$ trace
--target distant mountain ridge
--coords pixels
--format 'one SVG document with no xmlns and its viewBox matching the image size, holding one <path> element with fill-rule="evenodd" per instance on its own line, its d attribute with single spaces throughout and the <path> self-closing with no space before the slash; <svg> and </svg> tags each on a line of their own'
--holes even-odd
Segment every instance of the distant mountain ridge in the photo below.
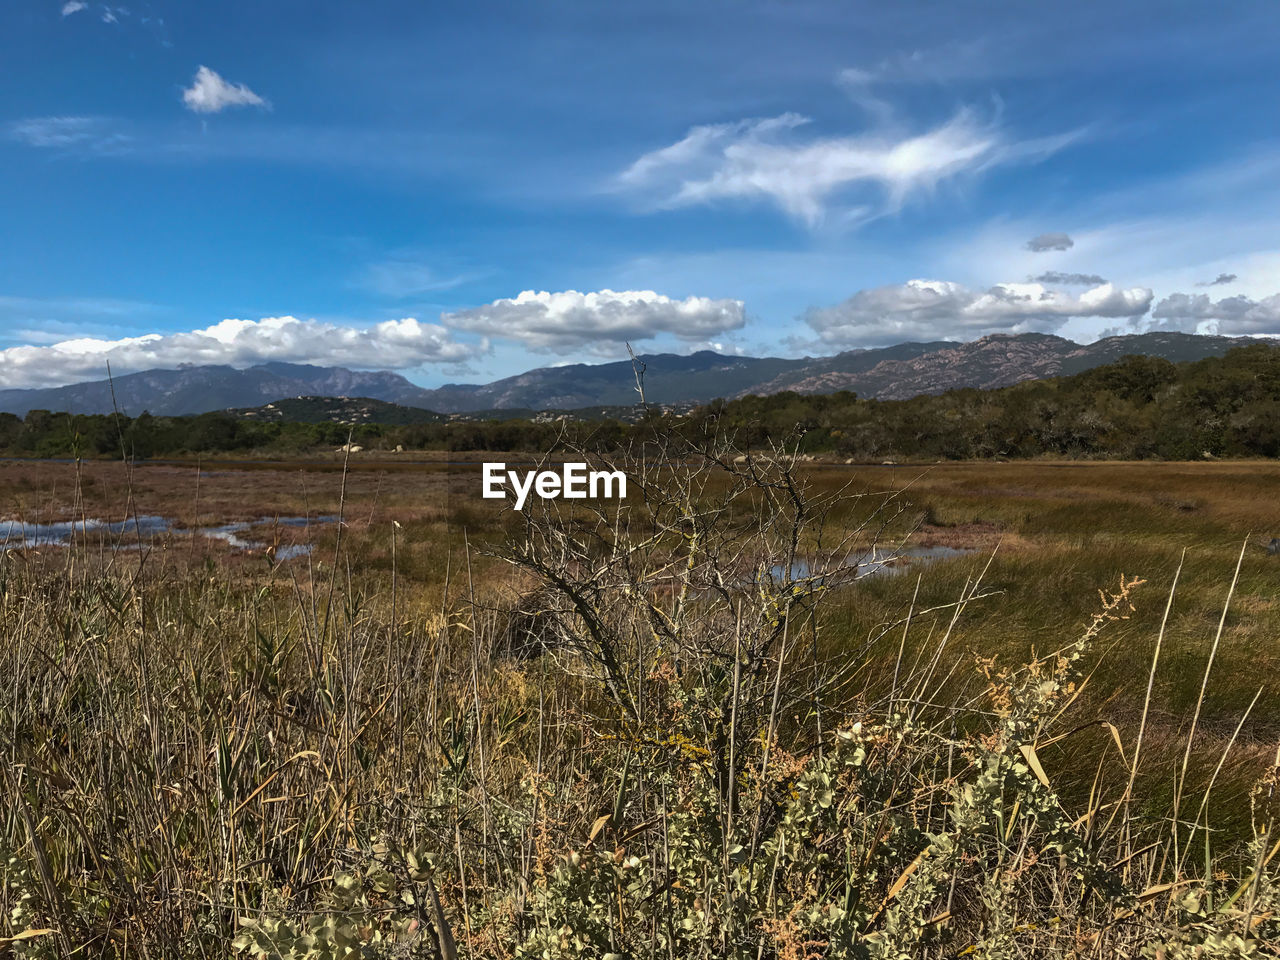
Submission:
<svg viewBox="0 0 1280 960">
<path fill-rule="evenodd" d="M 646 397 L 651 404 L 689 406 L 713 399 L 782 392 L 823 393 L 849 389 L 869 398 L 901 399 L 963 387 L 990 389 L 1023 381 L 1070 374 L 1108 363 L 1128 354 L 1155 356 L 1178 362 L 1222 355 L 1234 346 L 1256 341 L 1246 338 L 1157 332 L 1107 338 L 1085 345 L 1047 334 L 992 335 L 967 343 L 950 342 L 908 343 L 817 358 L 735 357 L 704 351 L 686 355 L 662 354 L 642 356 Z M 558 410 L 634 405 L 638 399 L 631 361 L 538 368 L 485 384 L 449 384 L 433 389 L 418 387 L 397 373 L 273 362 L 242 369 L 221 365 L 147 371 L 104 380 L 51 388 L 0 390 L 0 411 L 23 415 L 31 409 L 105 414 L 117 408 L 125 414 L 185 415 L 225 409 L 255 407 L 289 398 L 342 397 L 365 398 L 447 414 L 495 410 Z"/>
<path fill-rule="evenodd" d="M 1186 362 L 1224 354 L 1232 348 L 1255 340 L 1168 332 L 1155 332 L 1146 334 L 1110 337 L 1085 345 L 1047 334 L 993 335 L 969 343 L 909 344 L 858 354 L 843 354 L 811 362 L 806 368 L 779 376 L 750 392 L 769 394 L 790 390 L 801 393 L 825 393 L 851 389 L 862 396 L 896 400 L 961 388 L 994 389 L 1026 380 L 1068 375 L 1110 363 L 1130 353 Z M 907 347 L 923 347 L 929 349 L 903 350 Z"/>
<path fill-rule="evenodd" d="M 638 401 L 635 374 L 630 360 L 593 364 L 573 364 L 537 369 L 482 385 L 450 384 L 427 392 L 426 406 L 444 412 L 513 408 L 546 409 L 571 409 L 599 406 L 635 405 Z M 772 378 L 803 369 L 808 360 L 724 356 L 707 350 L 687 355 L 663 354 L 640 356 L 640 361 L 645 365 L 644 380 L 647 401 L 657 404 L 679 404 L 698 403 L 721 396 L 736 396 Z"/>
<path fill-rule="evenodd" d="M 0 411 L 22 414 L 31 409 L 47 409 L 58 412 L 107 413 L 118 408 L 123 414 L 136 415 L 146 410 L 156 415 L 196 414 L 225 408 L 254 406 L 288 397 L 309 396 L 351 396 L 370 397 L 407 406 L 424 407 L 427 392 L 398 374 L 382 371 L 355 371 L 344 368 L 272 362 L 243 369 L 222 365 L 187 366 L 174 370 L 156 369 L 103 380 L 51 388 L 0 390 Z"/>
</svg>

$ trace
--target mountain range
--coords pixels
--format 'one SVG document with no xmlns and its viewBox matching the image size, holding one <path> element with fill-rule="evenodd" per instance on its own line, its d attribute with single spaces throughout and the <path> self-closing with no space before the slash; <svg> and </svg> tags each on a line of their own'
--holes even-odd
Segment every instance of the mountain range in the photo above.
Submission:
<svg viewBox="0 0 1280 960">
<path fill-rule="evenodd" d="M 782 392 L 821 393 L 850 390 L 867 397 L 899 399 L 965 387 L 991 389 L 1025 380 L 1067 375 L 1108 363 L 1128 354 L 1154 356 L 1180 362 L 1221 355 L 1249 339 L 1165 332 L 1105 338 L 1087 345 L 1046 334 L 993 335 L 970 342 L 905 343 L 883 348 L 850 351 L 827 357 L 786 358 L 730 356 L 703 350 L 689 355 L 659 354 L 641 356 L 647 401 L 659 405 L 686 406 L 719 398 Z M 272 362 L 243 369 L 223 365 L 187 366 L 173 370 L 151 370 L 104 380 L 49 388 L 0 390 L 0 411 L 23 415 L 33 409 L 80 413 L 106 413 L 116 409 L 128 414 L 180 415 L 254 406 L 296 397 L 360 397 L 449 414 L 493 410 L 539 410 L 634 405 L 638 399 L 631 361 L 544 367 L 484 384 L 449 384 L 433 389 L 421 388 L 397 373 Z"/>
</svg>

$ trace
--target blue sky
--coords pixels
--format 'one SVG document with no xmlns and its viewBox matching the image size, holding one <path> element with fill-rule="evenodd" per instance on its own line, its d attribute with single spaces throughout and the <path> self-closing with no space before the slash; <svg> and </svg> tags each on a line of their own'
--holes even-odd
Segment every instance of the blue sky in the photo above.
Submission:
<svg viewBox="0 0 1280 960">
<path fill-rule="evenodd" d="M 1277 123 L 1279 13 L 1273 3 L 873 3 L 731 0 L 467 3 L 190 0 L 9 0 L 0 10 L 0 386 L 39 386 L 182 362 L 252 363 L 272 359 L 397 369 L 421 384 L 487 379 L 546 364 L 624 356 L 626 339 L 643 349 L 817 355 L 914 339 L 968 339 L 994 332 L 1048 331 L 1079 339 L 1158 328 L 1239 334 L 1280 333 L 1280 134 Z"/>
</svg>

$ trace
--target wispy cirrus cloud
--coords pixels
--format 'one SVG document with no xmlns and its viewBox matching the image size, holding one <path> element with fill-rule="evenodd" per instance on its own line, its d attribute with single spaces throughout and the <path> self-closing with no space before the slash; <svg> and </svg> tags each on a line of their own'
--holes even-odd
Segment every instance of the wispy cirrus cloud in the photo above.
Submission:
<svg viewBox="0 0 1280 960">
<path fill-rule="evenodd" d="M 417 257 L 405 256 L 389 258 L 368 264 L 356 279 L 355 286 L 389 299 L 405 299 L 433 292 L 456 288 L 476 279 L 480 274 L 476 272 L 444 272 Z"/>
<path fill-rule="evenodd" d="M 205 329 L 113 339 L 82 337 L 45 345 L 26 345 L 0 350 L 0 388 L 53 386 L 105 376 L 108 364 L 115 374 L 155 368 L 172 368 L 185 364 L 224 364 L 243 367 L 273 360 L 370 369 L 409 369 L 428 364 L 457 364 L 488 352 L 488 341 L 461 342 L 442 326 L 410 318 L 357 327 L 287 316 L 255 320 L 226 319 Z"/>
<path fill-rule="evenodd" d="M 834 210 L 846 224 L 897 211 L 913 197 L 929 195 L 942 184 L 1004 165 L 1032 162 L 1060 150 L 1081 135 L 1080 130 L 1036 139 L 1017 139 L 995 118 L 984 119 L 971 108 L 959 108 L 948 120 L 920 131 L 901 119 L 893 104 L 877 92 L 887 68 L 846 68 L 837 75 L 836 83 L 868 116 L 871 125 L 857 133 L 833 136 L 809 133 L 814 129 L 812 118 L 796 113 L 692 127 L 681 140 L 642 155 L 614 177 L 613 189 L 634 195 L 652 209 L 670 209 L 730 201 L 766 201 L 811 229 L 824 222 Z"/>
<path fill-rule="evenodd" d="M 918 279 L 901 284 L 861 290 L 834 307 L 810 310 L 804 318 L 823 344 L 836 347 L 881 346 L 911 340 L 966 340 L 992 333 L 1016 333 L 1056 329 L 1066 321 L 1077 317 L 1134 318 L 1145 315 L 1153 299 L 1152 291 L 1145 288 L 1122 289 L 1108 283 L 1094 287 L 1077 296 L 1049 289 L 1038 283 L 1001 283 L 984 290 L 974 290 L 955 282 Z"/>
<path fill-rule="evenodd" d="M 86 17 L 76 17 L 80 20 L 92 19 L 118 30 L 130 29 L 148 34 L 164 47 L 172 47 L 164 17 L 154 14 L 150 0 L 140 0 L 135 6 L 127 6 L 88 2 L 84 0 L 67 0 L 61 6 L 60 13 L 62 20 L 85 12 Z"/>
<path fill-rule="evenodd" d="M 896 111 L 890 102 L 875 92 L 875 88 L 879 83 L 881 78 L 878 72 L 860 68 L 850 67 L 842 70 L 837 74 L 836 83 L 854 103 L 861 107 L 870 117 L 882 124 L 887 124 L 893 121 Z"/>
<path fill-rule="evenodd" d="M 165 309 L 156 304 L 135 300 L 105 297 L 60 297 L 48 298 L 0 295 L 0 318 L 9 321 L 20 318 L 27 320 L 51 318 L 81 317 L 110 319 L 153 313 Z"/>
<path fill-rule="evenodd" d="M 352 172 L 409 177 L 428 177 L 446 172 L 464 177 L 476 167 L 468 151 L 479 149 L 466 137 L 450 141 L 450 149 L 435 157 L 431 150 L 443 140 L 420 132 L 374 128 L 268 124 L 228 127 L 212 135 L 177 124 L 136 121 L 104 116 L 48 116 L 28 118 L 0 126 L 0 136 L 33 148 L 56 150 L 79 156 L 112 155 L 150 163 L 200 163 L 227 160 L 246 160 L 270 164 L 344 169 Z"/>
<path fill-rule="evenodd" d="M 130 151 L 134 139 L 122 130 L 115 120 L 99 116 L 65 116 L 30 117 L 9 124 L 7 130 L 8 138 L 31 147 L 98 154 L 117 154 Z"/>
<path fill-rule="evenodd" d="M 120 336 L 123 331 L 136 329 L 145 324 L 154 324 L 159 318 L 171 313 L 170 308 L 152 302 L 110 297 L 32 297 L 1 295 L 0 300 L 0 344 L 51 344 L 66 340 L 97 336 Z"/>
<path fill-rule="evenodd" d="M 270 103 L 243 83 L 230 83 L 208 66 L 200 65 L 191 85 L 182 91 L 182 98 L 187 109 L 197 113 L 218 113 L 231 108 L 251 106 L 270 110 Z"/>
</svg>

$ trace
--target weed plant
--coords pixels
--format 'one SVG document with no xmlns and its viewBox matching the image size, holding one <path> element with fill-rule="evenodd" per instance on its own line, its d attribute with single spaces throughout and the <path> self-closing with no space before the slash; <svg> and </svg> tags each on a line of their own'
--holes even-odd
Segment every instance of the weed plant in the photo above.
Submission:
<svg viewBox="0 0 1280 960">
<path fill-rule="evenodd" d="M 1243 825 L 1224 831 L 1216 789 L 1259 698 L 1242 704 L 1230 730 L 1204 730 L 1227 613 L 1207 623 L 1207 649 L 1179 745 L 1152 742 L 1173 589 L 1126 576 L 1102 591 L 1087 614 L 1042 625 L 1058 642 L 1020 666 L 953 654 L 970 611 L 996 592 L 979 567 L 944 599 L 923 599 L 856 642 L 829 642 L 845 608 L 858 603 L 870 548 L 904 516 L 900 497 L 807 486 L 785 452 L 746 456 L 714 431 L 670 450 L 638 450 L 624 463 L 635 492 L 625 503 L 531 509 L 501 545 L 449 558 L 445 589 L 427 598 L 398 579 L 399 529 L 368 529 L 392 558 L 375 591 L 349 561 L 367 547 L 339 531 L 331 554 L 225 581 L 215 569 L 147 572 L 144 556 L 101 564 L 72 551 L 56 565 L 0 556 L 0 743 L 7 760 L 0 818 L 0 952 L 14 957 L 275 958 L 437 957 L 620 958 L 1264 957 L 1277 955 L 1280 756 L 1258 763 Z M 1086 706 L 1096 665 L 1140 603 L 1166 614 L 1126 656 L 1149 665 L 1127 692 L 1130 709 L 1117 725 Z M 1227 607 L 1238 584 L 1228 564 L 1220 584 Z M 1087 761 L 1066 747 L 1088 740 Z M 500 564 L 510 577 L 475 576 Z"/>
</svg>

